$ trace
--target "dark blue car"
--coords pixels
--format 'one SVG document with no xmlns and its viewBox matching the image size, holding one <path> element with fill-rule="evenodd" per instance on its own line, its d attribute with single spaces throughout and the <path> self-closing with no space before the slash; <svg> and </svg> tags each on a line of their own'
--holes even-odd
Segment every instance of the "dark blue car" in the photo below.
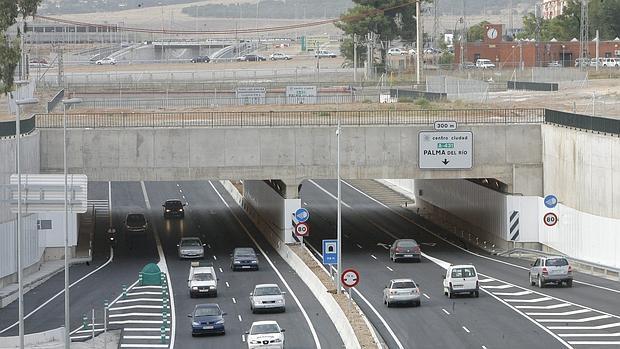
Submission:
<svg viewBox="0 0 620 349">
<path fill-rule="evenodd" d="M 193 313 L 187 316 L 192 318 L 192 336 L 203 334 L 225 334 L 225 321 L 223 317 L 226 313 L 222 312 L 218 304 L 208 303 L 210 304 L 200 304 L 195 306 Z"/>
</svg>

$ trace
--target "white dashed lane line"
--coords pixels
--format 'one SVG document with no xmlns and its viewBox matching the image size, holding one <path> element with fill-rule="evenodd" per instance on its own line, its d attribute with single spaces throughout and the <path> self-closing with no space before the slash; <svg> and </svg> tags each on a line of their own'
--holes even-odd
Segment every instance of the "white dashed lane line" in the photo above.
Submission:
<svg viewBox="0 0 620 349">
<path fill-rule="evenodd" d="M 430 297 L 425 293 L 423 293 L 423 296 L 428 299 L 430 299 Z"/>
<path fill-rule="evenodd" d="M 390 271 L 393 272 L 394 270 L 388 266 L 385 267 Z"/>
<path fill-rule="evenodd" d="M 442 308 L 442 310 L 446 315 L 450 315 L 450 314 L 446 309 Z"/>
<path fill-rule="evenodd" d="M 470 333 L 470 331 L 467 327 L 463 326 L 461 327 L 463 328 L 465 332 Z"/>
<path fill-rule="evenodd" d="M 238 315 L 238 319 L 241 323 L 242 321 L 242 319 L 241 315 Z"/>
<path fill-rule="evenodd" d="M 234 305 L 235 304 L 237 303 L 235 297 L 232 297 L 232 301 Z"/>
<path fill-rule="evenodd" d="M 230 285 L 229 282 L 225 282 L 227 288 L 228 287 L 229 289 Z"/>
<path fill-rule="evenodd" d="M 357 247 L 361 249 L 363 249 L 363 248 L 360 244 L 356 244 Z"/>
<path fill-rule="evenodd" d="M 371 254 L 370 256 L 374 259 L 377 260 L 377 257 Z"/>
</svg>

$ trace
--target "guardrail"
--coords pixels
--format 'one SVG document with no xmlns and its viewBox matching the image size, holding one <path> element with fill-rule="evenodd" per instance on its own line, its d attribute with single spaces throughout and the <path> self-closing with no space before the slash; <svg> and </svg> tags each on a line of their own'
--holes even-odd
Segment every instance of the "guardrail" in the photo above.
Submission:
<svg viewBox="0 0 620 349">
<path fill-rule="evenodd" d="M 16 127 L 15 129 L 16 124 L 15 119 L 11 121 L 4 121 L 0 122 L 0 138 L 4 137 L 8 137 L 15 136 L 16 132 Z M 20 126 L 20 133 L 23 135 L 28 134 L 33 131 L 36 127 L 36 116 L 32 116 L 27 119 L 21 119 Z"/>
<path fill-rule="evenodd" d="M 468 125 L 483 124 L 541 124 L 544 120 L 544 109 L 456 109 L 452 110 L 381 110 L 345 111 L 292 111 L 234 112 L 215 111 L 199 112 L 148 112 L 144 113 L 122 112 L 92 113 L 73 113 L 67 115 L 67 128 L 111 128 L 144 127 L 152 128 L 165 127 L 294 127 L 335 126 L 339 123 L 344 126 L 432 125 L 436 121 L 449 120 Z M 63 124 L 63 114 L 37 114 L 36 119 L 36 128 L 61 128 Z"/>
<path fill-rule="evenodd" d="M 592 274 L 597 273 L 602 274 L 606 276 L 613 277 L 620 280 L 620 269 L 614 267 L 608 266 L 560 254 L 565 258 L 570 261 L 579 268 L 589 270 Z M 504 252 L 497 253 L 498 256 L 510 256 L 514 254 L 531 254 L 545 257 L 558 254 L 547 253 L 543 251 L 524 248 L 514 248 Z"/>
<path fill-rule="evenodd" d="M 546 123 L 548 123 L 570 127 L 606 134 L 612 134 L 620 136 L 620 120 L 572 113 L 546 109 L 544 118 Z"/>
</svg>

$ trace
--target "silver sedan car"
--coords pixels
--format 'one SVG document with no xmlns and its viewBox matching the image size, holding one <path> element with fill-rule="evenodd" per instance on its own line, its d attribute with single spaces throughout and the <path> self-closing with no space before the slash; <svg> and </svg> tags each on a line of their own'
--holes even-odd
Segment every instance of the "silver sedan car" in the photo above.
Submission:
<svg viewBox="0 0 620 349">
<path fill-rule="evenodd" d="M 249 299 L 252 312 L 255 313 L 259 310 L 274 310 L 284 312 L 285 310 L 285 303 L 284 292 L 280 290 L 279 286 L 276 284 L 260 284 L 255 286 L 254 291 L 250 295 Z"/>
<path fill-rule="evenodd" d="M 383 302 L 388 308 L 397 303 L 404 304 L 410 304 L 416 306 L 420 306 L 420 290 L 418 285 L 411 279 L 392 279 L 384 289 L 383 294 Z"/>
<path fill-rule="evenodd" d="M 199 238 L 195 237 L 185 237 L 180 240 L 179 244 L 177 244 L 178 250 L 178 255 L 180 259 L 187 258 L 204 258 L 204 248 L 205 244 L 203 244 Z"/>
</svg>

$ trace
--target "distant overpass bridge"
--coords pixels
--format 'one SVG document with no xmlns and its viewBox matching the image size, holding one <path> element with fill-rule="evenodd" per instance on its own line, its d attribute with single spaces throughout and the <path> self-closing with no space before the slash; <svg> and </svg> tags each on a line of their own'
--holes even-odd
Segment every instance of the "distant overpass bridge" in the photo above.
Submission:
<svg viewBox="0 0 620 349">
<path fill-rule="evenodd" d="M 336 141 L 335 128 L 339 120 L 343 127 L 341 142 L 341 175 L 347 179 L 403 178 L 495 178 L 507 184 L 509 191 L 535 195 L 541 195 L 543 178 L 541 125 L 544 120 L 544 109 L 481 110 L 408 110 L 313 112 L 308 111 L 274 112 L 241 112 L 131 113 L 71 114 L 68 121 L 68 165 L 70 173 L 85 173 L 90 180 L 119 181 L 151 180 L 254 179 L 282 179 L 290 183 L 299 183 L 304 179 L 336 178 Z M 465 170 L 424 170 L 418 166 L 418 132 L 432 130 L 433 121 L 454 120 L 459 122 L 459 130 L 473 132 L 473 168 Z M 62 114 L 36 115 L 36 126 L 41 132 L 41 172 L 62 172 Z"/>
</svg>

